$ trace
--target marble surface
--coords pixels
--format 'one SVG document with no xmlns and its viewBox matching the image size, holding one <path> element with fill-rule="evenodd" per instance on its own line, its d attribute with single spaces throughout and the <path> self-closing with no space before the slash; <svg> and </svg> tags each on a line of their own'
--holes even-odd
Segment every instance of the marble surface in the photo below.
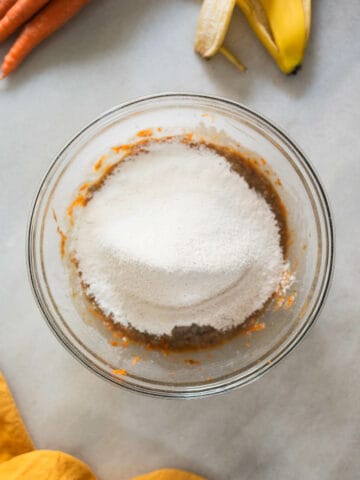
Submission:
<svg viewBox="0 0 360 480">
<path fill-rule="evenodd" d="M 295 77 L 286 77 L 279 72 L 238 13 L 232 23 L 228 42 L 250 69 L 242 76 L 220 56 L 206 63 L 193 54 L 193 38 L 199 6 L 196 0 L 139 0 L 128 2 L 110 0 L 93 3 L 60 32 L 39 48 L 17 73 L 0 85 L 0 137 L 1 281 L 0 366 L 7 377 L 36 445 L 40 448 L 62 449 L 77 455 L 91 466 L 102 480 L 123 479 L 160 467 L 170 466 L 193 470 L 211 479 L 223 480 L 268 479 L 358 479 L 360 467 L 360 385 L 359 381 L 360 295 L 359 215 L 360 193 L 360 108 L 360 4 L 354 0 L 343 6 L 334 0 L 319 0 L 314 3 L 313 30 L 303 69 Z M 337 233 L 336 271 L 328 301 L 316 325 L 298 348 L 276 368 L 254 384 L 224 396 L 194 401 L 157 400 L 124 392 L 103 381 L 85 369 L 64 350 L 46 326 L 33 300 L 26 274 L 24 249 L 27 218 L 38 183 L 56 153 L 78 129 L 111 106 L 141 95 L 170 90 L 216 94 L 240 101 L 258 110 L 287 130 L 312 160 L 327 190 L 334 214 Z M 2 55 L 12 42 L 7 42 L 0 49 Z"/>
</svg>

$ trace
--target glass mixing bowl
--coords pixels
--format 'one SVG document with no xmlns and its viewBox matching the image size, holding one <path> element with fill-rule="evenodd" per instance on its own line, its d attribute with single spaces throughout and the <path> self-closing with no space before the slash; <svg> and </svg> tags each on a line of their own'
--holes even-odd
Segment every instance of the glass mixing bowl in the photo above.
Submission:
<svg viewBox="0 0 360 480">
<path fill-rule="evenodd" d="M 100 376 L 125 389 L 163 397 L 190 398 L 225 392 L 253 381 L 272 368 L 298 344 L 318 316 L 328 291 L 333 265 L 333 236 L 332 221 L 326 196 L 314 169 L 301 151 L 287 135 L 262 116 L 235 102 L 210 96 L 186 94 L 165 94 L 140 99 L 118 106 L 100 116 L 81 131 L 66 145 L 53 162 L 41 183 L 31 214 L 28 232 L 28 265 L 31 284 L 37 302 L 48 324 L 59 340 L 81 363 Z M 265 159 L 269 168 L 281 182 L 274 182 L 287 209 L 291 241 L 288 254 L 291 264 L 296 266 L 296 280 L 290 292 L 297 293 L 292 308 L 274 308 L 274 304 L 269 304 L 261 319 L 267 325 L 264 330 L 235 338 L 219 347 L 196 352 L 172 353 L 168 355 L 131 343 L 125 348 L 110 346 L 111 334 L 100 322 L 91 322 L 72 298 L 68 269 L 60 257 L 59 238 L 52 212 L 57 212 L 59 224 L 79 185 L 83 183 L 97 158 L 103 153 L 104 147 L 126 143 L 138 130 L 161 127 L 164 132 L 176 133 L 201 129 L 205 136 L 219 132 L 231 143 L 256 157 Z M 114 373 L 118 369 L 127 371 L 126 375 Z M 137 364 L 133 357 L 141 357 Z"/>
</svg>

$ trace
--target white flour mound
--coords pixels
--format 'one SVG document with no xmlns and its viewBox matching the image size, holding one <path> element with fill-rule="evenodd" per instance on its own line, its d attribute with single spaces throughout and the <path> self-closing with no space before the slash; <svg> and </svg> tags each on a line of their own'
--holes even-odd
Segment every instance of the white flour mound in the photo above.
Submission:
<svg viewBox="0 0 360 480">
<path fill-rule="evenodd" d="M 231 170 L 229 163 L 222 157 L 206 147 L 192 148 L 177 142 L 150 145 L 148 153 L 141 153 L 121 164 L 94 195 L 77 219 L 72 238 L 72 247 L 76 253 L 83 281 L 88 285 L 87 293 L 92 296 L 106 315 L 112 315 L 114 321 L 155 335 L 170 334 L 174 326 L 210 325 L 218 329 L 226 329 L 242 323 L 255 311 L 262 307 L 278 286 L 284 266 L 278 227 L 273 213 L 263 198 L 247 185 L 244 179 Z"/>
</svg>

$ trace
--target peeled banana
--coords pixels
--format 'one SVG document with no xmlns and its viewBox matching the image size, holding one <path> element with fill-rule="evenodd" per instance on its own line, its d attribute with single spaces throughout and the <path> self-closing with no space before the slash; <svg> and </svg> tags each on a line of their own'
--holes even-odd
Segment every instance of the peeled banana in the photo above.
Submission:
<svg viewBox="0 0 360 480">
<path fill-rule="evenodd" d="M 244 67 L 235 56 L 224 47 L 224 41 L 236 2 L 244 14 L 253 30 L 270 54 L 275 60 L 281 71 L 288 74 L 297 70 L 302 62 L 310 31 L 311 17 L 311 0 L 204 0 L 201 9 L 195 40 L 195 50 L 205 58 L 209 58 L 219 51 L 223 54 L 243 71 Z"/>
</svg>

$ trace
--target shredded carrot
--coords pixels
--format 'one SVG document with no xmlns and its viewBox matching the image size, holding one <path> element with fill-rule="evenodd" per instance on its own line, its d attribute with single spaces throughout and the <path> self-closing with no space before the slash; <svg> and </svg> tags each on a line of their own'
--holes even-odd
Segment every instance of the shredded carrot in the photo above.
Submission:
<svg viewBox="0 0 360 480">
<path fill-rule="evenodd" d="M 279 310 L 283 305 L 285 301 L 285 296 L 283 295 L 279 295 L 274 298 L 276 298 L 276 302 L 275 305 L 274 310 Z"/>
<path fill-rule="evenodd" d="M 133 361 L 132 359 L 132 364 L 135 365 L 139 362 L 140 358 L 140 356 L 134 356 Z"/>
<path fill-rule="evenodd" d="M 110 344 L 111 346 L 116 347 L 120 344 L 116 341 L 112 340 L 111 339 Z"/>
<path fill-rule="evenodd" d="M 261 163 L 262 165 L 266 165 L 267 162 L 266 161 L 264 158 L 261 158 Z"/>
<path fill-rule="evenodd" d="M 90 0 L 51 0 L 35 17 L 28 22 L 21 32 L 19 36 L 5 58 L 2 65 L 2 78 L 7 76 L 16 69 L 35 47 L 57 30 L 62 27 L 65 23 L 83 8 Z M 29 4 L 35 3 L 29 0 L 26 2 Z"/>
<path fill-rule="evenodd" d="M 293 294 L 289 295 L 285 302 L 285 303 L 284 307 L 286 311 L 287 310 L 291 308 L 294 303 L 296 297 L 296 293 Z"/>
<path fill-rule="evenodd" d="M 140 147 L 142 146 L 149 145 L 150 141 L 150 139 L 148 138 L 143 138 L 143 139 L 139 141 L 136 143 L 136 147 Z M 144 151 L 140 149 L 139 151 Z"/>
<path fill-rule="evenodd" d="M 208 113 L 205 113 L 201 114 L 202 117 L 207 118 L 212 122 L 214 122 L 215 118 L 214 119 L 214 115 Z"/>
<path fill-rule="evenodd" d="M 142 137 L 148 137 L 152 135 L 153 134 L 153 130 L 151 129 L 143 129 L 145 130 L 140 130 L 137 134 L 137 136 Z"/>
<path fill-rule="evenodd" d="M 88 188 L 90 185 L 91 184 L 87 182 L 85 183 L 84 184 L 80 186 L 79 191 L 81 192 L 87 189 L 88 189 Z"/>
<path fill-rule="evenodd" d="M 97 172 L 101 169 L 102 166 L 104 161 L 105 161 L 107 157 L 106 155 L 102 155 L 97 161 L 94 165 L 93 168 L 94 171 Z"/>
<path fill-rule="evenodd" d="M 282 183 L 280 179 L 278 177 L 275 181 L 275 184 L 279 186 L 282 186 Z"/>
<path fill-rule="evenodd" d="M 122 144 L 124 145 L 120 145 L 111 147 L 111 148 L 115 153 L 119 153 L 122 150 L 127 150 L 132 148 L 133 146 L 129 144 Z"/>
<path fill-rule="evenodd" d="M 60 246 L 61 258 L 63 258 L 65 254 L 65 249 L 67 237 L 64 233 L 60 228 L 58 225 L 57 230 L 57 231 L 60 236 Z"/>
<path fill-rule="evenodd" d="M 111 172 L 117 164 L 109 164 L 109 165 L 105 167 L 104 172 L 101 178 L 103 179 L 104 178 L 110 173 L 111 173 Z"/>
<path fill-rule="evenodd" d="M 184 135 L 183 139 L 183 143 L 186 144 L 190 143 L 192 141 L 193 137 L 194 134 L 191 132 L 187 133 L 189 134 Z"/>
<path fill-rule="evenodd" d="M 11 7 L 15 4 L 17 0 L 0 0 L 0 19 L 6 14 Z"/>
<path fill-rule="evenodd" d="M 82 196 L 81 194 L 73 200 L 70 204 L 67 210 L 67 213 L 69 217 L 72 217 L 74 208 L 78 206 L 82 206 L 82 207 L 86 205 L 86 199 L 83 194 Z"/>
<path fill-rule="evenodd" d="M 254 323 L 253 325 L 249 325 L 246 330 L 245 334 L 248 335 L 249 335 L 254 332 L 260 332 L 260 331 L 265 329 L 266 327 L 265 323 L 263 322 L 259 323 Z"/>
<path fill-rule="evenodd" d="M 73 256 L 70 256 L 69 258 L 71 263 L 77 268 L 78 268 L 79 264 L 79 263 L 78 259 Z"/>
<path fill-rule="evenodd" d="M 111 373 L 118 375 L 122 375 L 126 376 L 127 375 L 127 371 L 124 369 L 115 369 L 111 371 L 113 372 Z"/>
<path fill-rule="evenodd" d="M 5 40 L 21 26 L 27 21 L 47 3 L 48 3 L 48 0 L 18 0 L 7 12 L 0 22 L 0 42 Z"/>
<path fill-rule="evenodd" d="M 248 330 L 250 332 L 262 331 L 263 330 L 267 327 L 266 326 L 264 322 L 260 322 L 262 323 L 257 323 L 251 326 Z"/>
</svg>

